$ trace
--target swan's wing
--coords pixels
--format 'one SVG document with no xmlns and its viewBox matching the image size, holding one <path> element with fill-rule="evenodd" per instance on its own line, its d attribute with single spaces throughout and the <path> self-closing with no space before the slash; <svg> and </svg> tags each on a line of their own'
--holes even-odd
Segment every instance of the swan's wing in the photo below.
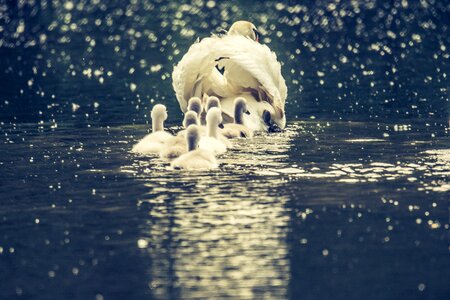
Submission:
<svg viewBox="0 0 450 300">
<path fill-rule="evenodd" d="M 172 75 L 173 85 L 181 110 L 185 112 L 187 108 L 187 102 L 191 97 L 196 96 L 201 98 L 205 94 L 218 96 L 223 104 L 224 100 L 229 99 L 230 105 L 222 105 L 226 116 L 232 117 L 234 109 L 232 105 L 234 98 L 238 96 L 247 96 L 253 99 L 264 100 L 258 104 L 266 104 L 272 107 L 274 113 L 278 112 L 278 120 L 283 128 L 285 124 L 284 108 L 287 95 L 287 89 L 284 79 L 281 74 L 281 66 L 275 55 L 268 47 L 241 36 L 226 36 L 222 37 L 212 36 L 192 45 L 179 63 L 174 68 Z M 225 67 L 225 73 L 221 74 L 218 69 Z M 261 112 L 257 111 L 259 118 Z"/>
<path fill-rule="evenodd" d="M 215 44 L 221 39 L 218 37 L 213 36 L 213 37 L 206 38 L 192 45 L 182 59 L 174 68 L 172 75 L 172 84 L 182 111 L 185 112 L 187 108 L 187 103 L 190 98 L 194 96 L 201 98 L 207 90 L 211 90 L 210 86 L 215 84 L 218 85 L 222 79 L 219 77 L 217 78 L 213 77 L 218 75 L 212 72 L 218 72 L 215 68 L 216 62 L 214 61 L 215 53 L 214 54 Z M 216 88 L 220 91 L 220 87 Z"/>
<path fill-rule="evenodd" d="M 281 66 L 277 59 L 276 54 L 265 45 L 260 44 L 241 36 L 228 36 L 221 39 L 220 44 L 220 48 L 216 52 L 216 56 L 220 55 L 217 59 L 220 67 L 225 67 L 224 77 L 232 90 L 240 89 L 244 91 L 247 90 L 254 90 L 261 94 L 265 94 L 268 102 L 277 110 L 284 112 L 285 101 L 287 97 L 287 87 L 284 79 L 281 73 Z"/>
</svg>

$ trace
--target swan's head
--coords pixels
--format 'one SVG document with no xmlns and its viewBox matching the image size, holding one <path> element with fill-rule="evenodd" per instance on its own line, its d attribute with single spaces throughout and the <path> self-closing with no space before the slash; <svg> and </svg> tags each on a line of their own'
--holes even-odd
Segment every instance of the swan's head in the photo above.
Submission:
<svg viewBox="0 0 450 300">
<path fill-rule="evenodd" d="M 275 110 L 272 106 L 268 105 L 267 105 L 266 109 L 264 109 L 262 114 L 262 118 L 267 127 L 269 132 L 282 132 L 286 125 L 286 117 L 284 111 L 284 110 L 279 109 Z"/>
<path fill-rule="evenodd" d="M 193 111 L 197 113 L 197 115 L 200 115 L 202 111 L 202 102 L 200 98 L 196 97 L 191 97 L 188 102 L 188 106 L 187 110 L 189 111 Z"/>
<path fill-rule="evenodd" d="M 223 125 L 222 123 L 223 121 L 222 114 L 221 110 L 217 107 L 213 107 L 209 109 L 206 116 L 206 122 L 208 126 L 209 127 L 213 128 L 214 127 L 221 127 L 222 129 Z"/>
<path fill-rule="evenodd" d="M 189 125 L 186 131 L 186 137 L 187 145 L 188 149 L 186 150 L 191 151 L 197 149 L 200 138 L 199 128 L 198 125 L 191 124 L 193 125 Z"/>
<path fill-rule="evenodd" d="M 156 104 L 153 108 L 151 112 L 151 118 L 157 120 L 162 120 L 162 121 L 166 120 L 168 116 L 167 111 L 165 106 L 161 104 Z"/>
<path fill-rule="evenodd" d="M 183 122 L 183 126 L 184 128 L 188 128 L 190 125 L 195 124 L 193 125 L 198 125 L 198 120 L 197 113 L 194 111 L 187 111 L 185 114 Z"/>
<path fill-rule="evenodd" d="M 215 96 L 211 96 L 207 98 L 206 105 L 206 111 L 209 111 L 209 109 L 214 107 L 221 108 L 220 100 Z"/>
<path fill-rule="evenodd" d="M 259 31 L 257 30 L 255 25 L 250 22 L 246 21 L 238 21 L 234 23 L 233 23 L 228 32 L 229 35 L 241 35 L 251 39 L 259 43 L 261 35 Z"/>
</svg>

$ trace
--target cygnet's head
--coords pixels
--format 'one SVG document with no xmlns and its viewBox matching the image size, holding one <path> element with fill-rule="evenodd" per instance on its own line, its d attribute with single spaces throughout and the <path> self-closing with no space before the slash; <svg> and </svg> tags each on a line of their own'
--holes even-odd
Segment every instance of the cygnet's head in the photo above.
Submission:
<svg viewBox="0 0 450 300">
<path fill-rule="evenodd" d="M 168 115 L 165 106 L 161 104 L 156 104 L 153 108 L 151 112 L 151 118 L 154 119 L 163 120 L 163 121 L 167 119 Z"/>
<path fill-rule="evenodd" d="M 183 126 L 184 128 L 188 128 L 189 126 L 193 124 L 195 125 L 199 125 L 198 122 L 198 120 L 197 113 L 193 111 L 187 111 L 185 114 L 183 121 Z"/>
<path fill-rule="evenodd" d="M 193 111 L 197 113 L 197 115 L 200 115 L 202 111 L 202 102 L 200 98 L 196 97 L 191 97 L 188 102 L 188 106 L 187 110 L 189 111 Z"/>
<path fill-rule="evenodd" d="M 249 112 L 247 108 L 247 102 L 245 98 L 241 97 L 237 97 L 234 102 L 234 107 L 235 111 L 234 112 L 235 123 L 238 124 L 243 124 L 243 115 L 244 113 L 249 114 Z"/>
<path fill-rule="evenodd" d="M 234 101 L 235 110 L 239 110 L 243 112 L 243 113 L 247 112 L 247 102 L 245 98 L 241 97 L 237 97 Z"/>
<path fill-rule="evenodd" d="M 211 96 L 207 98 L 206 105 L 206 111 L 210 111 L 208 110 L 213 107 L 217 107 L 217 108 L 221 109 L 221 106 L 219 98 L 215 96 Z"/>
<path fill-rule="evenodd" d="M 206 116 L 206 124 L 212 127 L 217 127 L 215 126 L 223 127 L 222 122 L 223 122 L 221 109 L 217 107 L 213 107 L 209 109 Z"/>
<path fill-rule="evenodd" d="M 192 125 L 194 124 L 190 125 L 189 125 L 186 131 L 186 139 L 187 143 L 188 151 L 192 151 L 198 148 L 198 145 L 200 138 L 199 128 L 198 125 Z"/>
<path fill-rule="evenodd" d="M 260 32 L 256 29 L 255 25 L 250 22 L 246 21 L 238 21 L 234 23 L 233 23 L 228 32 L 228 35 L 241 35 L 251 39 L 259 43 L 261 35 Z"/>
</svg>

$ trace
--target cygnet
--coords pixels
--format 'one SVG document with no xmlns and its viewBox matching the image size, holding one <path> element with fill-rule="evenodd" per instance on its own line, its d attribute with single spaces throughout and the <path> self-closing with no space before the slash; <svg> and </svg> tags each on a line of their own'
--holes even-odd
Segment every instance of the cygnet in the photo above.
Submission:
<svg viewBox="0 0 450 300">
<path fill-rule="evenodd" d="M 164 159 L 174 159 L 187 152 L 185 133 L 186 133 L 186 130 L 181 130 L 183 131 L 178 132 L 177 136 L 175 136 L 168 140 L 163 147 L 160 152 L 160 157 Z M 197 113 L 193 111 L 187 111 L 184 117 L 183 123 L 183 127 L 186 128 L 193 124 L 198 125 Z"/>
<path fill-rule="evenodd" d="M 201 138 L 199 144 L 199 148 L 209 150 L 217 154 L 222 154 L 226 152 L 227 148 L 226 144 L 219 140 L 219 127 L 223 127 L 222 122 L 222 116 L 221 111 L 218 107 L 213 107 L 209 109 L 206 119 L 207 136 Z"/>
<path fill-rule="evenodd" d="M 160 104 L 156 104 L 153 108 L 151 112 L 152 128 L 152 133 L 148 134 L 143 138 L 135 145 L 133 147 L 131 151 L 135 153 L 146 154 L 152 154 L 159 153 L 165 143 L 174 136 L 164 131 L 164 122 L 168 117 L 165 105 Z"/>
<path fill-rule="evenodd" d="M 248 112 L 247 108 L 247 104 L 245 99 L 241 97 L 237 97 L 234 102 L 234 123 L 230 124 L 224 124 L 224 128 L 221 132 L 225 137 L 230 138 L 239 138 L 237 137 L 249 138 L 253 137 L 253 132 L 248 128 L 244 124 L 244 118 L 243 114 Z"/>
<path fill-rule="evenodd" d="M 194 170 L 208 170 L 213 169 L 218 167 L 218 163 L 212 151 L 198 148 L 198 143 L 200 139 L 199 129 L 197 125 L 190 125 L 187 129 L 186 136 L 186 140 L 187 148 L 188 152 L 184 154 L 172 161 L 171 167 L 175 169 Z"/>
</svg>

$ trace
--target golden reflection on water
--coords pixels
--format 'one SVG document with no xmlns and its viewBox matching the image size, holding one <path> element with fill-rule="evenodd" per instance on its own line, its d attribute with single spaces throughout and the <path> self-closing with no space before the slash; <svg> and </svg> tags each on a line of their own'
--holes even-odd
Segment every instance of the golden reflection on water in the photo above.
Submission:
<svg viewBox="0 0 450 300">
<path fill-rule="evenodd" d="M 257 298 L 281 299 L 286 298 L 290 276 L 290 263 L 288 257 L 287 234 L 290 218 L 288 198 L 282 191 L 287 181 L 290 185 L 297 180 L 325 180 L 344 184 L 377 183 L 396 180 L 405 180 L 414 184 L 419 191 L 445 192 L 450 190 L 447 180 L 450 168 L 450 150 L 435 150 L 423 152 L 412 158 L 389 163 L 384 161 L 360 162 L 330 162 L 323 164 L 293 162 L 291 150 L 303 133 L 299 123 L 294 123 L 282 134 L 257 136 L 252 140 L 239 140 L 234 143 L 234 148 L 220 159 L 221 169 L 209 172 L 182 172 L 168 169 L 168 163 L 156 158 L 135 159 L 132 165 L 123 167 L 122 172 L 130 173 L 143 182 L 150 191 L 137 202 L 140 209 L 148 209 L 149 217 L 147 223 L 142 225 L 142 235 L 136 245 L 147 253 L 152 265 L 148 272 L 148 285 L 154 296 L 159 297 L 175 294 L 181 298 L 230 297 L 242 299 Z M 393 147 L 388 140 L 363 137 L 343 140 L 350 144 L 384 143 L 381 147 Z"/>
<path fill-rule="evenodd" d="M 332 180 L 338 182 L 353 184 L 357 183 L 390 181 L 401 179 L 405 179 L 410 182 L 419 181 L 418 191 L 423 191 L 428 190 L 436 192 L 443 192 L 450 191 L 450 185 L 448 182 L 450 175 L 450 149 L 441 149 L 439 150 L 430 150 L 422 153 L 426 155 L 417 160 L 411 162 L 399 161 L 395 163 L 376 162 L 366 163 L 344 163 L 346 164 L 335 163 L 325 168 L 321 169 L 316 167 L 308 168 L 301 167 L 275 168 L 268 170 L 255 171 L 255 173 L 263 175 L 282 176 L 286 176 L 290 179 L 301 178 L 312 180 L 322 178 Z"/>
<path fill-rule="evenodd" d="M 286 206 L 287 198 L 277 191 L 284 182 L 282 178 L 263 177 L 255 175 L 257 170 L 269 168 L 284 168 L 290 145 L 290 139 L 297 131 L 289 130 L 282 134 L 274 135 L 269 140 L 264 136 L 259 136 L 251 141 L 242 140 L 235 142 L 235 148 L 219 160 L 222 164 L 220 171 L 204 172 L 184 172 L 169 170 L 167 164 L 157 159 L 139 160 L 132 166 L 123 168 L 122 172 L 135 173 L 151 191 L 137 203 L 141 207 L 150 206 L 148 223 L 143 225 L 142 236 L 137 243 L 138 248 L 146 250 L 153 265 L 149 272 L 149 287 L 155 297 L 163 297 L 174 292 L 183 299 L 227 296 L 239 299 L 279 299 L 286 298 L 290 274 L 286 237 L 289 219 L 289 212 Z"/>
<path fill-rule="evenodd" d="M 287 259 L 287 247 L 285 241 L 285 231 L 287 227 L 288 217 L 284 207 L 286 200 L 262 193 L 256 196 L 254 191 L 242 190 L 237 183 L 235 188 L 224 194 L 217 185 L 204 194 L 199 190 L 175 196 L 170 212 L 165 209 L 150 212 L 151 218 L 163 217 L 165 210 L 172 222 L 153 223 L 150 228 L 148 252 L 154 261 L 158 261 L 162 250 L 168 250 L 167 264 L 172 264 L 174 278 L 176 282 L 164 284 L 164 279 L 157 277 L 162 274 L 159 267 L 153 269 L 151 286 L 155 288 L 155 293 L 165 294 L 164 285 L 177 285 L 183 298 L 190 298 L 222 296 L 228 295 L 240 298 L 253 298 L 269 293 L 272 298 L 285 297 L 286 285 L 289 281 L 289 265 Z M 166 249 L 161 244 L 165 239 L 160 240 L 154 234 L 155 230 L 159 232 L 167 232 L 171 240 Z M 260 184 L 249 185 L 249 189 L 261 190 Z M 210 183 L 199 180 L 200 185 Z"/>
<path fill-rule="evenodd" d="M 450 149 L 440 149 L 438 150 L 431 150 L 425 151 L 426 157 L 426 162 L 427 168 L 424 173 L 425 176 L 429 178 L 434 178 L 428 183 L 424 184 L 423 189 L 432 191 L 437 192 L 446 192 L 450 191 L 450 183 L 447 181 L 450 177 Z M 442 179 L 436 179 L 436 177 L 440 178 Z"/>
</svg>

